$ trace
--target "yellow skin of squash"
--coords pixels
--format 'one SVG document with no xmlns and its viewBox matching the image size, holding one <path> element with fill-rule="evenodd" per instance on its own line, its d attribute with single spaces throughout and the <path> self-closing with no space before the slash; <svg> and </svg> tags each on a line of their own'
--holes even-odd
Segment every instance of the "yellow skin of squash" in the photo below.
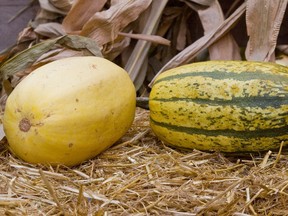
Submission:
<svg viewBox="0 0 288 216">
<path fill-rule="evenodd" d="M 4 130 L 11 150 L 15 155 L 28 162 L 54 165 L 61 164 L 69 166 L 76 165 L 97 155 L 112 145 L 125 134 L 130 127 L 134 119 L 136 104 L 136 94 L 134 86 L 126 71 L 115 64 L 103 58 L 91 56 L 89 57 L 71 57 L 52 62 L 37 69 L 27 76 L 24 80 L 20 82 L 9 96 L 6 105 L 3 120 Z"/>
</svg>

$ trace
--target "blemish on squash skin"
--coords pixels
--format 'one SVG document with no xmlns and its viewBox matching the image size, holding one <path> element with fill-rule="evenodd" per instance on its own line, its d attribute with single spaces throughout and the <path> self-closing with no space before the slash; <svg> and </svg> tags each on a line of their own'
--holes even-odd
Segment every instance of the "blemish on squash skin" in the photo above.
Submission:
<svg viewBox="0 0 288 216">
<path fill-rule="evenodd" d="M 75 101 L 78 102 L 79 102 L 79 99 L 77 97 Z"/>
<path fill-rule="evenodd" d="M 20 121 L 18 126 L 21 131 L 24 132 L 28 132 L 30 130 L 31 126 L 30 120 L 27 118 L 22 118 L 24 119 L 20 119 L 22 120 Z"/>
<path fill-rule="evenodd" d="M 41 122 L 38 123 L 33 126 L 43 126 L 45 124 Z"/>
<path fill-rule="evenodd" d="M 74 144 L 73 143 L 69 143 L 68 146 L 70 148 L 72 148 Z"/>
</svg>

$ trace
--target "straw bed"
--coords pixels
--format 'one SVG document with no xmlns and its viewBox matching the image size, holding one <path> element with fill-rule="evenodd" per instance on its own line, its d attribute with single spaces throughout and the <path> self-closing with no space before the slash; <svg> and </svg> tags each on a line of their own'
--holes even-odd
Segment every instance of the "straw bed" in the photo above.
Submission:
<svg viewBox="0 0 288 216">
<path fill-rule="evenodd" d="M 93 159 L 75 167 L 70 168 L 61 166 L 53 167 L 27 164 L 10 154 L 4 141 L 1 146 L 0 201 L 0 215 L 176 215 L 180 216 L 205 215 L 233 215 L 237 216 L 252 215 L 288 215 L 288 193 L 287 156 L 282 153 L 277 158 L 277 153 L 269 152 L 265 155 L 250 155 L 234 156 L 217 153 L 208 153 L 197 151 L 188 151 L 170 148 L 159 141 L 149 128 L 148 111 L 138 109 L 134 123 L 128 134 L 112 147 Z"/>
</svg>

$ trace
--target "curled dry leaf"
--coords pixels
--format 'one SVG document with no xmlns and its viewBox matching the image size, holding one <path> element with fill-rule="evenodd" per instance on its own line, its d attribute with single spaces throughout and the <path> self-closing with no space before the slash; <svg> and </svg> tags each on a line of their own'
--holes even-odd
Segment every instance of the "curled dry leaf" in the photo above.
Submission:
<svg viewBox="0 0 288 216">
<path fill-rule="evenodd" d="M 104 57 L 109 60 L 112 61 L 118 56 L 122 53 L 124 52 L 122 51 L 128 47 L 129 47 L 131 40 L 129 37 L 125 37 L 119 36 L 112 42 L 108 43 L 104 45 L 102 50 L 101 51 Z"/>
<path fill-rule="evenodd" d="M 49 0 L 49 3 L 53 5 L 54 7 L 66 12 L 67 12 L 71 9 L 73 1 L 74 0 Z"/>
<path fill-rule="evenodd" d="M 38 13 L 33 21 L 30 22 L 31 26 L 35 28 L 37 26 L 42 23 L 52 22 L 57 20 L 64 15 L 59 14 L 54 12 L 48 11 L 42 8 L 40 8 Z"/>
<path fill-rule="evenodd" d="M 161 19 L 161 23 L 159 25 L 157 31 L 157 35 L 162 36 L 164 36 L 171 27 L 175 21 L 175 19 L 183 13 L 182 8 L 177 8 L 165 7 L 163 11 Z"/>
<path fill-rule="evenodd" d="M 60 40 L 62 37 L 59 38 L 51 40 L 47 40 L 41 43 L 39 43 L 19 53 L 6 61 L 2 64 L 1 63 L 0 72 L 0 80 L 2 81 L 7 79 L 11 76 L 12 76 L 16 73 L 30 66 L 43 54 L 54 47 L 58 40 Z"/>
<path fill-rule="evenodd" d="M 45 64 L 49 62 L 55 61 L 55 60 L 63 58 L 76 56 L 78 54 L 73 54 L 75 53 L 79 53 L 79 51 L 77 50 L 71 50 L 64 47 L 59 46 L 59 48 L 56 48 L 48 51 L 42 55 L 34 62 L 32 66 L 22 72 L 18 73 L 17 72 L 17 76 L 21 76 L 26 75 L 31 72 L 30 68 L 33 68 L 34 71 L 34 65 L 36 69 L 37 67 L 38 69 L 38 65 Z M 68 50 L 72 52 L 66 52 L 64 51 L 69 51 Z"/>
<path fill-rule="evenodd" d="M 36 35 L 33 28 L 31 27 L 27 27 L 25 28 L 19 33 L 17 41 L 18 44 L 22 42 L 31 41 L 35 40 L 36 39 Z"/>
<path fill-rule="evenodd" d="M 180 22 L 179 27 L 177 38 L 177 40 L 176 49 L 180 51 L 184 49 L 186 47 L 187 37 L 187 30 L 188 32 L 187 25 L 187 20 L 186 20 L 189 15 L 190 11 L 186 6 L 185 8 L 182 14 L 181 13 L 181 18 Z"/>
<path fill-rule="evenodd" d="M 207 6 L 211 6 L 209 5 L 213 4 L 214 0 L 188 0 L 191 2 L 197 3 L 198 5 Z"/>
<path fill-rule="evenodd" d="M 94 0 L 75 0 L 71 9 L 66 16 L 63 21 L 63 27 L 66 32 L 69 33 L 77 31 L 80 31 L 86 22 L 97 12 L 101 11 L 107 1 L 108 0 L 97 0 L 96 4 Z"/>
<path fill-rule="evenodd" d="M 239 48 L 236 43 L 231 34 L 229 33 L 228 33 L 224 35 L 217 41 L 208 48 L 209 49 L 210 59 L 213 60 L 240 60 L 241 58 Z M 220 5 L 218 1 L 216 0 L 215 1 L 211 1 L 211 4 L 205 9 L 201 10 L 197 10 L 198 13 L 204 30 L 204 34 L 206 34 L 212 31 L 216 28 L 223 23 L 224 19 L 224 15 Z"/>
<path fill-rule="evenodd" d="M 287 55 L 288 55 L 288 44 L 286 45 L 279 45 L 278 44 L 277 49 Z"/>
<path fill-rule="evenodd" d="M 49 0 L 39 0 L 39 3 L 41 8 L 51 12 L 60 14 L 64 15 L 68 14 L 66 13 L 68 12 L 62 9 L 60 9 L 56 7 L 52 4 L 51 4 Z"/>
<path fill-rule="evenodd" d="M 282 21 L 287 5 L 288 0 L 271 1 L 269 0 L 247 0 L 247 9 L 246 18 L 247 30 L 249 38 L 245 53 L 247 60 L 262 61 L 275 61 L 275 56 L 274 51 L 277 43 L 277 39 Z"/>
<path fill-rule="evenodd" d="M 101 46 L 109 42 L 114 40 L 117 36 L 119 31 L 122 31 L 124 27 L 125 27 L 130 23 L 136 20 L 139 16 L 150 4 L 152 0 L 131 0 L 129 1 L 122 1 L 112 6 L 107 10 L 95 13 L 91 18 L 84 26 L 80 34 L 80 35 L 92 38 Z"/>
<path fill-rule="evenodd" d="M 92 39 L 80 36 L 72 35 L 68 35 L 60 37 L 54 39 L 46 40 L 31 47 L 21 52 L 4 62 L 0 67 L 0 81 L 6 80 L 12 76 L 16 73 L 24 70 L 32 65 L 38 59 L 47 52 L 56 48 L 59 48 L 54 46 L 57 44 L 69 49 L 76 50 L 83 50 L 83 49 L 87 50 L 90 55 L 102 56 L 101 52 L 97 44 Z"/>
<path fill-rule="evenodd" d="M 49 38 L 53 38 L 65 35 L 65 33 L 61 24 L 54 22 L 49 22 L 51 23 L 47 23 L 39 24 L 34 30 L 35 32 L 43 36 L 45 36 Z"/>
<path fill-rule="evenodd" d="M 67 35 L 59 40 L 59 44 L 60 44 L 63 46 L 73 49 L 79 50 L 83 49 L 87 49 L 89 52 L 95 56 L 99 56 L 102 57 L 101 51 L 100 50 L 97 44 L 93 39 L 77 35 Z"/>
</svg>

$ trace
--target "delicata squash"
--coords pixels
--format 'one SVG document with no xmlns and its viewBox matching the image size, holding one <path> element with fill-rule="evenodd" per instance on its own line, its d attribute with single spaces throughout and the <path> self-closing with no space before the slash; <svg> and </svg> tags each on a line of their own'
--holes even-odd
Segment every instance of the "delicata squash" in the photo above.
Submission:
<svg viewBox="0 0 288 216">
<path fill-rule="evenodd" d="M 282 141 L 284 141 L 284 145 L 288 145 L 288 68 L 277 64 L 261 62 L 235 61 L 209 61 L 190 64 L 172 69 L 162 73 L 156 79 L 152 88 L 149 99 L 150 117 L 150 124 L 154 132 L 159 138 L 172 146 L 209 151 L 236 152 L 251 152 L 278 149 Z"/>
</svg>

